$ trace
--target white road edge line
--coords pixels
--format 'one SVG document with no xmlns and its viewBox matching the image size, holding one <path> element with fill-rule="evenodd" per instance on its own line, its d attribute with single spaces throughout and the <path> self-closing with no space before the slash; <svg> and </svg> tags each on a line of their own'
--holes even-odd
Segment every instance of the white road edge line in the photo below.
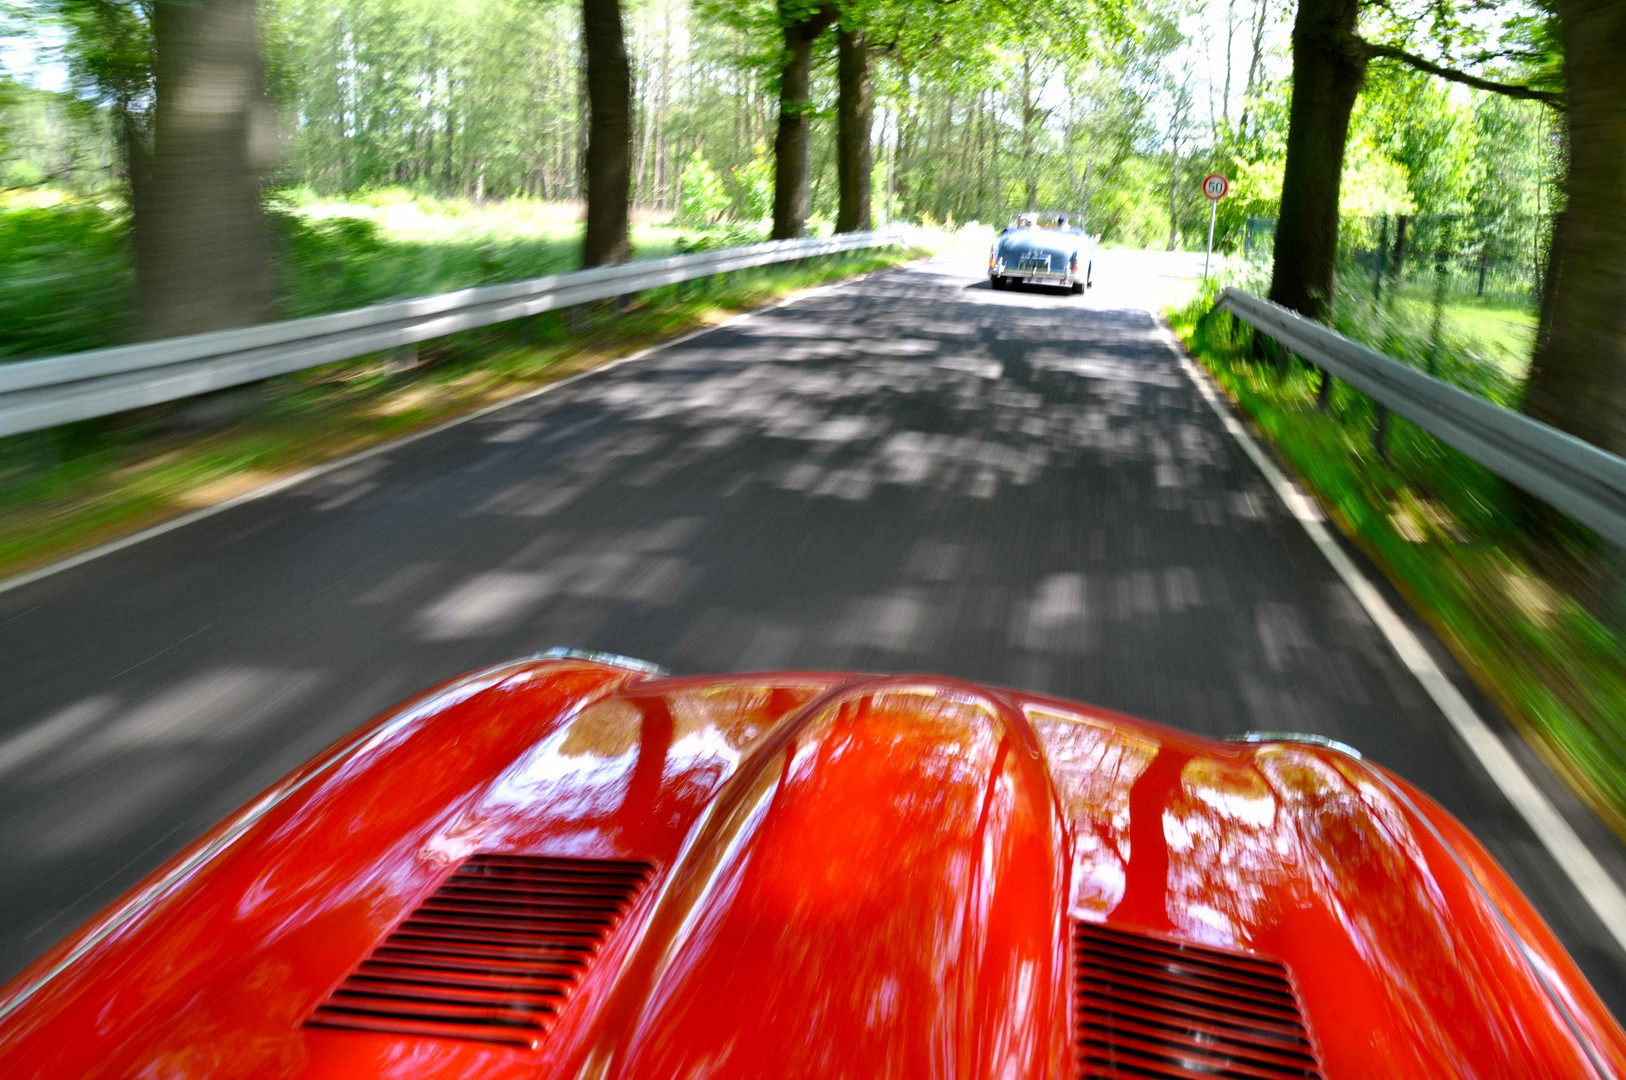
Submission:
<svg viewBox="0 0 1626 1080">
<path fill-rule="evenodd" d="M 605 372 L 743 321 L 869 278 L 877 274 L 914 265 L 926 260 L 917 259 L 815 287 L 761 307 L 741 312 L 718 323 L 696 329 L 621 357 L 418 431 L 312 467 L 212 505 L 188 513 L 45 566 L 0 581 L 0 595 L 194 523 L 243 504 L 285 491 L 322 475 L 399 448 L 564 387 L 589 376 Z"/>
<path fill-rule="evenodd" d="M 1155 316 L 1163 337 L 1198 390 L 1315 543 L 1444 716 L 1591 908 L 1622 950 L 1626 952 L 1626 893 L 1575 833 L 1571 826 L 1442 671 L 1415 635 L 1367 577 L 1354 564 L 1330 534 L 1318 506 L 1263 451 L 1220 394 L 1208 373 L 1191 360 L 1164 320 Z"/>
</svg>

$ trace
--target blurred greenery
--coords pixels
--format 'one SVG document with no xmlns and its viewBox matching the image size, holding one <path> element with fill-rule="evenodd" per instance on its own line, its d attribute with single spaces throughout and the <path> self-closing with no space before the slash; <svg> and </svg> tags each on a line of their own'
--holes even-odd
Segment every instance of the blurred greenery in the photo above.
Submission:
<svg viewBox="0 0 1626 1080">
<path fill-rule="evenodd" d="M 53 354 L 99 347 L 124 341 L 133 312 L 134 278 L 128 247 L 128 219 L 121 209 L 66 197 L 37 195 L 0 204 L 0 359 Z"/>
<path fill-rule="evenodd" d="M 1553 556 L 1553 543 L 1585 546 L 1585 536 L 1546 538 L 1546 550 L 1536 550 L 1520 528 L 1523 519 L 1512 489 L 1493 474 L 1404 420 L 1393 419 L 1387 438 L 1389 460 L 1380 459 L 1371 442 L 1375 413 L 1372 401 L 1336 382 L 1326 411 L 1317 408 L 1318 375 L 1296 362 L 1284 374 L 1273 360 L 1256 360 L 1250 331 L 1224 314 L 1211 314 L 1214 289 L 1168 315 L 1171 325 L 1260 431 L 1272 441 L 1341 528 L 1367 552 L 1544 755 L 1621 832 L 1626 835 L 1626 666 L 1621 665 L 1624 643 L 1575 597 L 1583 593 Z M 1415 322 L 1375 318 L 1369 309 L 1355 317 L 1341 310 L 1337 328 L 1399 358 L 1421 366 L 1431 345 Z M 1439 354 L 1441 376 L 1502 403 L 1518 394 L 1519 380 L 1495 365 L 1462 358 L 1460 342 L 1450 342 Z"/>
<path fill-rule="evenodd" d="M 167 406 L 0 439 L 0 577 L 26 569 L 346 453 L 535 387 L 795 290 L 894 264 L 923 252 L 896 248 L 755 269 L 638 294 L 623 310 L 594 304 L 443 338 L 419 348 L 419 366 L 393 373 L 386 357 L 365 357 L 279 378 L 243 392 L 235 422 L 205 427 L 177 425 Z M 380 299 L 393 290 L 419 286 L 430 272 L 442 280 L 521 267 L 528 272 L 559 268 L 560 249 L 539 238 L 524 254 L 487 252 L 483 263 L 479 244 L 455 253 L 427 251 L 435 270 L 395 265 L 418 248 L 381 239 L 378 226 L 360 227 L 354 217 L 342 216 L 301 227 L 322 259 L 379 245 L 377 272 L 327 281 L 311 293 L 310 304 L 337 296 Z M 683 247 L 702 246 L 712 238 L 690 235 Z M 650 248 L 669 241 L 651 233 Z M 106 218 L 92 214 L 85 219 L 98 226 Z M 465 224 L 478 234 L 479 218 Z"/>
<path fill-rule="evenodd" d="M 576 267 L 579 242 L 576 208 L 527 199 L 482 204 L 412 195 L 395 188 L 336 200 L 323 200 L 302 189 L 280 193 L 271 202 L 270 215 L 277 241 L 281 318 L 309 316 L 390 300 L 557 273 Z M 128 216 L 120 202 L 74 196 L 57 190 L 35 190 L 0 199 L 0 360 L 54 355 L 128 342 L 135 299 Z M 644 258 L 669 254 L 696 231 L 646 224 L 634 230 L 635 253 Z M 751 240 L 762 238 L 737 226 L 730 233 Z"/>
<path fill-rule="evenodd" d="M 1229 252 L 1242 244 L 1248 218 L 1278 212 L 1291 93 L 1291 6 L 1265 0 L 1007 0 L 906 5 L 854 1 L 843 10 L 887 28 L 874 30 L 874 196 L 876 219 L 1003 222 L 1010 211 L 1033 204 L 1076 211 L 1111 244 L 1203 249 L 1211 209 L 1199 186 L 1215 170 L 1234 181 L 1218 208 L 1216 246 Z M 467 199 L 581 199 L 580 11 L 571 5 L 488 0 L 268 0 L 260 5 L 268 95 L 283 119 L 283 139 L 271 182 L 304 185 L 331 198 L 386 187 Z M 624 11 L 635 93 L 632 203 L 643 210 L 700 221 L 760 221 L 770 212 L 780 9 L 766 0 L 641 0 Z M 1552 109 L 1460 87 L 1381 62 L 1369 71 L 1353 119 L 1341 201 L 1345 214 L 1462 214 L 1475 238 L 1502 237 L 1510 220 L 1551 216 L 1563 174 L 1564 142 Z M 0 85 L 0 186 L 54 181 L 84 191 L 123 187 L 115 131 L 120 114 L 143 121 L 152 100 L 145 5 L 126 0 L 29 0 L 15 30 L 18 42 L 61 59 L 69 77 L 65 91 Z M 1489 75 L 1550 85 L 1559 70 L 1550 17 L 1523 0 L 1509 0 L 1474 21 L 1514 51 L 1479 61 Z M 833 219 L 837 203 L 834 65 L 816 68 L 808 195 L 813 215 Z M 1371 9 L 1385 40 L 1419 48 L 1430 27 L 1405 23 L 1421 2 L 1398 2 Z"/>
</svg>

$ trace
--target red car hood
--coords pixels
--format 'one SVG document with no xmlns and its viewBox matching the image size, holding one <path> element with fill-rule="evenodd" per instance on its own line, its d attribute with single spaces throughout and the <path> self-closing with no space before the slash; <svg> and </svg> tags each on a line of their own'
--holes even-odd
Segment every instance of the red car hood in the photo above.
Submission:
<svg viewBox="0 0 1626 1080">
<path fill-rule="evenodd" d="M 1423 795 L 1340 748 L 1295 742 L 1217 743 L 1072 703 L 934 678 L 796 674 L 670 680 L 591 661 L 538 661 L 470 676 L 387 715 L 266 793 L 0 991 L 0 1076 L 184 1078 L 541 1077 L 1589 1077 L 1623 1069 L 1626 1039 L 1539 918 L 1467 832 Z M 499 950 L 525 934 L 557 933 L 558 904 L 591 907 L 592 942 L 553 969 L 470 975 L 457 949 Z M 527 916 L 505 896 L 548 881 L 553 915 Z"/>
</svg>

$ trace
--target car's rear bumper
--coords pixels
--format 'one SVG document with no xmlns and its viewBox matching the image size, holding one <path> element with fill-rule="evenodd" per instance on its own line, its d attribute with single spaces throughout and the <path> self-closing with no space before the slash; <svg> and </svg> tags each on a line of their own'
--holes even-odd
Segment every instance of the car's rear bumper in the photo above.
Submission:
<svg viewBox="0 0 1626 1080">
<path fill-rule="evenodd" d="M 1001 278 L 1009 282 L 1018 282 L 1032 284 L 1071 286 L 1078 279 L 1069 273 L 1056 273 L 1036 271 L 1017 271 L 1008 269 L 991 271 L 989 275 L 990 279 Z"/>
</svg>

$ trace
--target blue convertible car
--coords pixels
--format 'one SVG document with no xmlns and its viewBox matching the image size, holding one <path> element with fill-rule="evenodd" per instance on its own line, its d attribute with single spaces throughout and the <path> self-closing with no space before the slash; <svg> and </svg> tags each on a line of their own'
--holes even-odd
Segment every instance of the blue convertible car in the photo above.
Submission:
<svg viewBox="0 0 1626 1080">
<path fill-rule="evenodd" d="M 993 288 L 1002 289 L 1021 283 L 1061 286 L 1079 294 L 1092 283 L 1094 240 L 1082 230 L 1082 221 L 1065 213 L 1043 212 L 1025 212 L 1015 216 L 996 240 L 990 252 L 989 277 Z"/>
</svg>

